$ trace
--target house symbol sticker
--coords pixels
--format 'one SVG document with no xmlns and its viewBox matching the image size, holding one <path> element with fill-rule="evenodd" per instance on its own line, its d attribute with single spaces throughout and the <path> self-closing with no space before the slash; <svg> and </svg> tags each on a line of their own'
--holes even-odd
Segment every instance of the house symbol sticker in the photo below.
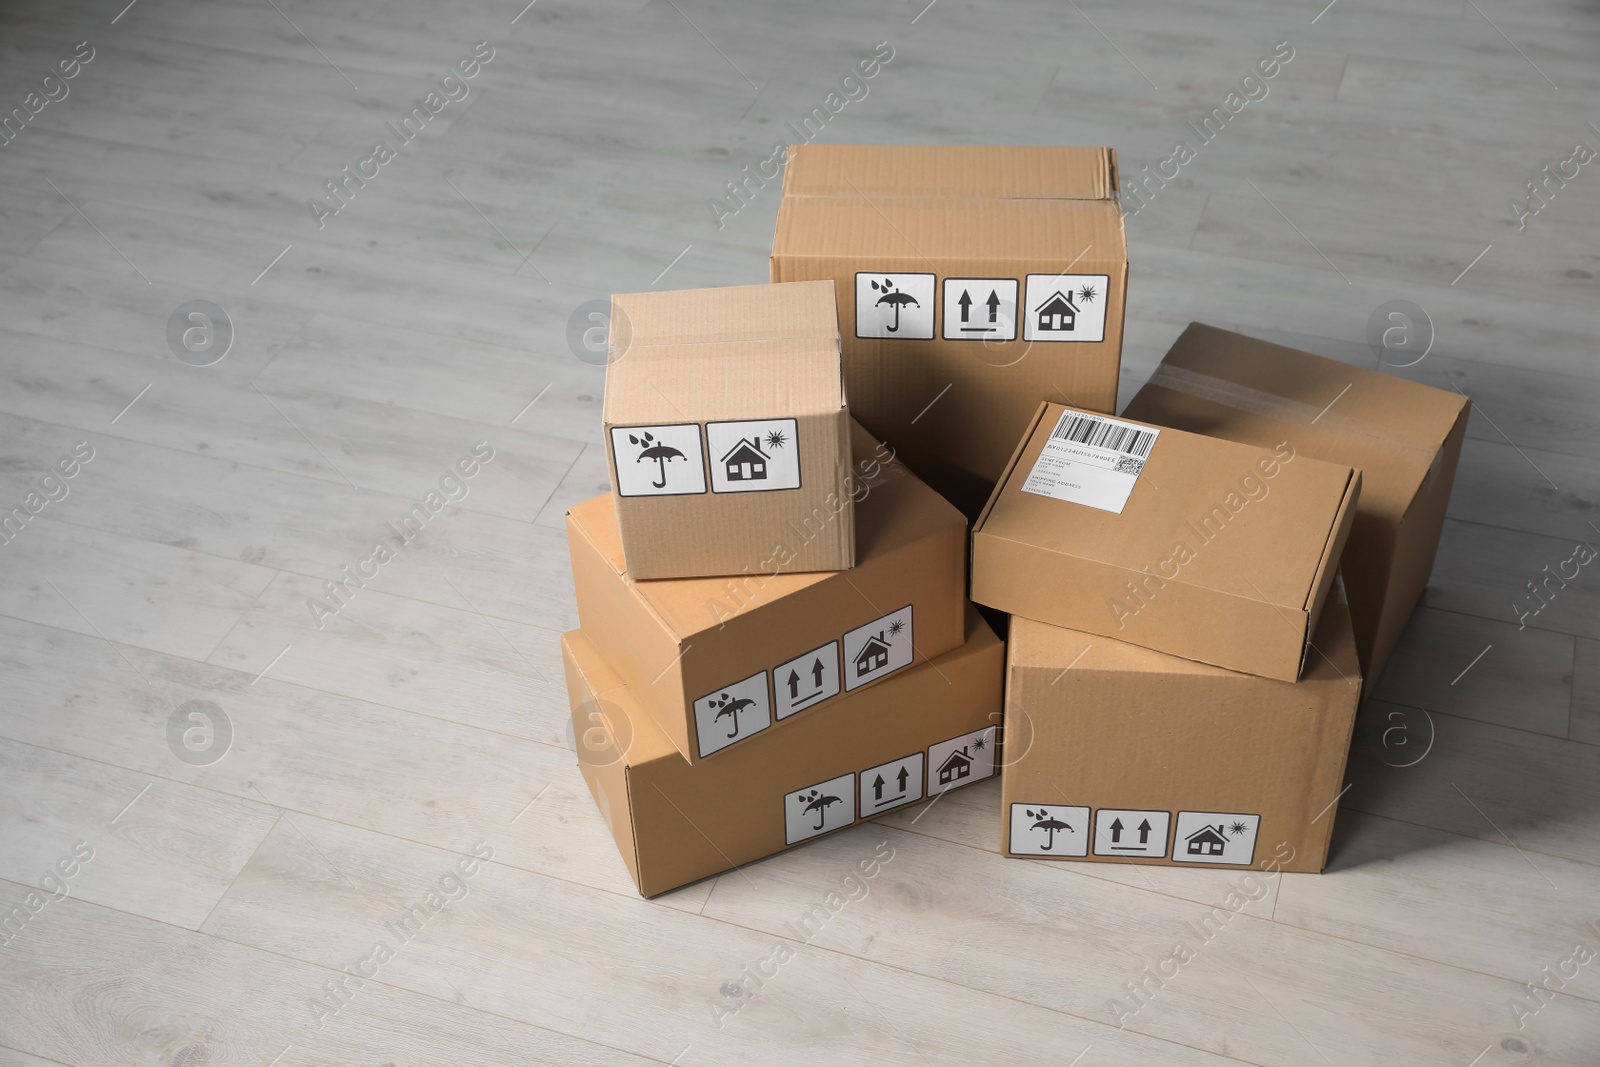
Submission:
<svg viewBox="0 0 1600 1067">
<path fill-rule="evenodd" d="M 1070 332 L 1074 330 L 1079 308 L 1073 303 L 1071 295 L 1057 290 L 1037 311 L 1037 329 L 1041 331 L 1054 332 Z"/>
<path fill-rule="evenodd" d="M 1227 846 L 1224 826 L 1220 825 L 1215 826 L 1207 825 L 1186 837 L 1186 853 L 1192 856 L 1216 856 L 1224 853 Z"/>
<path fill-rule="evenodd" d="M 907 606 L 843 634 L 844 687 L 847 691 L 868 683 L 911 664 L 914 654 L 912 607 Z"/>
<path fill-rule="evenodd" d="M 720 462 L 724 465 L 726 478 L 730 481 L 763 480 L 767 477 L 767 465 L 769 457 L 761 450 L 758 438 L 741 439 L 735 446 L 722 456 Z"/>
<path fill-rule="evenodd" d="M 772 491 L 799 488 L 801 481 L 798 430 L 797 420 L 786 418 L 706 423 L 706 429 L 712 492 L 719 493 Z"/>
<path fill-rule="evenodd" d="M 857 677 L 866 676 L 887 666 L 891 647 L 884 638 L 885 631 L 880 630 L 877 634 L 870 636 L 853 659 L 853 666 Z"/>
</svg>

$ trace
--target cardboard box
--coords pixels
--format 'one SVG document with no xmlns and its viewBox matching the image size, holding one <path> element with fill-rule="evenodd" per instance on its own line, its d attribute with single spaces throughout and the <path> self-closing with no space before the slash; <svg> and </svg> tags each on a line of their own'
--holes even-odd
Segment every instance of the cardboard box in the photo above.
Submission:
<svg viewBox="0 0 1600 1067">
<path fill-rule="evenodd" d="M 734 574 L 758 568 L 791 522 L 820 509 L 831 494 L 837 494 L 850 465 L 849 422 L 841 378 L 837 312 L 831 287 L 813 283 L 614 295 L 611 326 L 612 361 L 607 368 L 603 416 L 612 485 L 630 574 L 639 579 Z M 846 495 L 842 508 L 818 534 L 797 547 L 787 569 L 802 571 L 846 569 L 854 564 L 853 506 Z"/>
<path fill-rule="evenodd" d="M 964 645 L 875 686 L 850 693 L 783 730 L 735 748 L 718 761 L 691 768 L 601 655 L 585 630 L 569 632 L 562 641 L 580 767 L 641 894 L 652 896 L 994 775 L 1005 646 L 972 610 L 967 611 Z"/>
<path fill-rule="evenodd" d="M 1236 673 L 1103 637 L 1016 618 L 1009 637 L 1006 698 L 1007 756 L 1002 773 L 1001 848 L 1005 855 L 1113 862 L 1270 869 L 1316 872 L 1324 867 L 1362 684 L 1347 607 L 1341 598 L 1332 598 L 1319 624 L 1305 675 L 1297 684 Z"/>
<path fill-rule="evenodd" d="M 783 562 L 789 553 L 774 552 L 759 569 L 737 578 L 633 582 L 626 574 L 612 496 L 604 495 L 569 509 L 567 523 L 580 625 L 633 689 L 636 698 L 691 764 L 722 755 L 766 730 L 891 676 L 917 662 L 961 646 L 963 634 L 966 523 L 962 516 L 857 425 L 853 439 L 857 466 L 844 491 L 855 499 L 860 558 L 850 571 L 791 574 Z M 780 532 L 788 544 L 813 535 L 829 521 L 823 514 L 815 522 Z"/>
<path fill-rule="evenodd" d="M 1114 153 L 1110 148 L 855 146 L 809 144 L 790 147 L 771 260 L 772 280 L 828 279 L 837 286 L 847 390 L 854 416 L 892 444 L 912 469 L 971 517 L 981 508 L 1039 401 L 1052 399 L 1111 414 L 1116 405 L 1127 275 L 1127 256 Z"/>
<path fill-rule="evenodd" d="M 1367 686 L 1374 685 L 1427 583 L 1432 568 L 1468 420 L 1469 402 L 1466 397 L 1193 322 L 1125 411 L 1125 416 L 1269 448 L 1286 440 L 1302 455 L 1360 468 L 1364 480 L 1352 529 L 1341 563 Z"/>
<path fill-rule="evenodd" d="M 1350 528 L 1362 476 L 1352 468 L 1302 456 L 1286 445 L 1275 451 L 1047 404 L 1041 406 L 973 532 L 972 599 L 1011 614 L 1108 636 L 1225 668 L 1291 681 L 1298 677 L 1307 639 L 1314 630 Z"/>
</svg>

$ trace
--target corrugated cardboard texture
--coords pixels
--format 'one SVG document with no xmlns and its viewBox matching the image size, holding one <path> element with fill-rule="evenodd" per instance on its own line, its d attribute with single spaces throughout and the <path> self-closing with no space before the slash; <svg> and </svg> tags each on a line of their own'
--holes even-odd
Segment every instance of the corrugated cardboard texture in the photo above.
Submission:
<svg viewBox="0 0 1600 1067">
<path fill-rule="evenodd" d="M 580 624 L 632 688 L 636 699 L 692 763 L 701 759 L 692 701 L 838 639 L 845 632 L 909 604 L 915 645 L 913 663 L 958 647 L 963 639 L 966 520 L 857 424 L 852 438 L 856 465 L 849 490 L 857 497 L 858 565 L 850 571 L 791 573 L 776 565 L 742 577 L 634 582 L 627 577 L 612 495 L 602 495 L 569 509 L 567 524 Z M 784 532 L 785 539 L 795 543 L 827 525 L 826 514 Z M 768 727 L 777 732 L 814 711 L 808 708 Z M 722 759 L 735 745 L 708 756 Z"/>
<path fill-rule="evenodd" d="M 1064 857 L 1102 862 L 1131 862 L 1261 869 L 1273 859 L 1285 870 L 1317 872 L 1323 869 L 1362 684 L 1347 607 L 1332 597 L 1319 623 L 1303 680 L 1293 683 L 1231 672 L 1103 637 L 1016 618 L 1009 637 L 1006 707 L 1008 754 L 1002 773 L 1001 849 L 1008 855 L 1045 856 L 1036 848 L 1012 852 L 1012 804 L 1036 811 L 1040 805 L 1074 829 L 1058 831 L 1063 842 L 1053 853 L 1069 853 L 1073 844 L 1087 854 Z M 1258 815 L 1253 854 L 1236 853 L 1242 864 L 1173 859 L 1179 812 Z M 1070 808 L 1168 812 L 1166 847 L 1160 856 L 1096 855 L 1094 820 L 1068 814 Z M 1099 847 L 1106 852 L 1106 832 L 1099 830 Z"/>
<path fill-rule="evenodd" d="M 603 416 L 612 484 L 630 573 L 638 579 L 734 574 L 761 568 L 785 528 L 838 495 L 849 467 L 848 420 L 842 385 L 836 311 L 830 286 L 820 283 L 616 295 L 612 302 L 612 362 L 608 365 Z M 788 420 L 780 446 L 798 451 L 798 487 L 762 491 L 718 491 L 716 470 L 732 440 L 717 444 L 707 423 Z M 666 443 L 661 427 L 688 427 L 695 446 L 676 441 L 678 454 L 658 467 L 663 483 L 699 465 L 701 478 L 674 495 L 630 495 L 623 485 L 621 464 L 650 463 L 643 443 L 621 455 L 612 428 L 650 430 Z M 838 570 L 854 565 L 853 507 L 846 496 L 837 517 L 797 549 L 790 570 Z"/>
<path fill-rule="evenodd" d="M 1120 206 L 1115 199 L 1115 156 L 1111 149 L 800 145 L 789 152 L 771 263 L 772 280 L 829 279 L 836 283 L 848 395 L 854 416 L 892 443 L 914 470 L 970 516 L 978 512 L 1039 400 L 1054 399 L 1105 412 L 1115 409 L 1126 285 L 1126 247 Z M 944 279 L 1013 279 L 1023 286 L 1028 275 L 1107 275 L 1103 342 L 1026 341 L 1019 321 L 1013 340 L 944 340 Z M 936 274 L 933 339 L 856 337 L 857 272 Z"/>
<path fill-rule="evenodd" d="M 729 751 L 725 757 L 698 767 L 687 765 L 582 630 L 563 635 L 562 644 L 580 766 L 641 894 L 652 896 L 786 849 L 784 795 L 925 750 L 939 743 L 991 729 L 998 723 L 1005 647 L 973 610 L 966 617 L 965 643 L 957 649 L 827 705 L 778 734 L 770 733 Z"/>
<path fill-rule="evenodd" d="M 1300 454 L 1361 469 L 1363 478 L 1356 518 L 1341 563 L 1367 686 L 1374 685 L 1429 579 L 1466 427 L 1469 403 L 1466 397 L 1201 324 L 1192 322 L 1126 410 L 1127 417 L 1265 447 L 1288 440 Z"/>
<path fill-rule="evenodd" d="M 1025 492 L 1021 488 L 1064 408 L 1043 404 L 974 531 L 972 593 L 974 601 L 1017 615 L 1096 633 L 1227 668 L 1291 681 L 1298 676 L 1305 639 L 1322 607 L 1353 517 L 1361 476 L 1351 468 L 1293 454 L 1287 461 L 1264 449 L 1163 428 L 1121 514 Z M 1193 558 L 1171 567 L 1177 545 L 1187 545 Z"/>
</svg>

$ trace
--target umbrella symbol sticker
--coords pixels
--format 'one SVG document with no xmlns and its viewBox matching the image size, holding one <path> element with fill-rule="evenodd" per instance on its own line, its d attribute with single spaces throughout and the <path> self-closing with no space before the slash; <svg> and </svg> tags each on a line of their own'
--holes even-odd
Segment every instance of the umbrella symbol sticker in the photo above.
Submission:
<svg viewBox="0 0 1600 1067">
<path fill-rule="evenodd" d="M 1068 824 L 1052 817 L 1046 808 L 1041 807 L 1037 812 L 1031 809 L 1027 809 L 1027 815 L 1036 820 L 1029 829 L 1044 829 L 1047 833 L 1047 843 L 1041 847 L 1046 852 L 1052 849 L 1056 832 L 1063 830 L 1071 833 L 1073 828 Z"/>
<path fill-rule="evenodd" d="M 802 810 L 804 814 L 816 810 L 819 816 L 817 825 L 813 829 L 819 831 L 823 829 L 826 817 L 826 810 L 830 805 L 842 803 L 842 799 L 838 796 L 823 793 L 819 790 L 813 789 L 808 793 L 802 793 L 799 799 L 808 801 Z"/>
<path fill-rule="evenodd" d="M 875 280 L 871 281 L 871 288 L 884 294 L 875 302 L 875 306 L 888 305 L 893 309 L 893 323 L 886 328 L 891 332 L 897 332 L 899 328 L 901 308 L 908 305 L 922 307 L 914 297 L 897 289 L 889 278 L 885 278 L 881 284 Z"/>
<path fill-rule="evenodd" d="M 629 433 L 628 438 L 631 443 L 643 448 L 635 462 L 642 462 L 646 460 L 654 460 L 658 463 L 659 480 L 651 483 L 655 488 L 664 488 L 666 484 L 666 463 L 673 459 L 687 459 L 684 453 L 674 447 L 659 443 L 651 433 L 645 431 L 640 437 Z"/>
</svg>

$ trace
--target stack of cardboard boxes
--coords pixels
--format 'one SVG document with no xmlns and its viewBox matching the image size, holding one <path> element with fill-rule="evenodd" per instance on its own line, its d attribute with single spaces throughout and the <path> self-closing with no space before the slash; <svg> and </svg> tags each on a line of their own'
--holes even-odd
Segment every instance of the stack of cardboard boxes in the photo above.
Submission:
<svg viewBox="0 0 1600 1067">
<path fill-rule="evenodd" d="M 613 492 L 571 508 L 567 521 L 581 628 L 562 638 L 579 764 L 640 891 L 650 896 L 999 773 L 1003 855 L 1317 871 L 1323 867 L 1363 678 L 1375 679 L 1428 578 L 1466 422 L 1464 398 L 1194 324 L 1120 418 L 1114 418 L 1127 268 L 1111 150 L 801 147 L 790 152 L 769 285 L 615 297 L 604 416 Z M 1010 616 L 1003 643 L 967 601 L 973 601 Z"/>
</svg>

